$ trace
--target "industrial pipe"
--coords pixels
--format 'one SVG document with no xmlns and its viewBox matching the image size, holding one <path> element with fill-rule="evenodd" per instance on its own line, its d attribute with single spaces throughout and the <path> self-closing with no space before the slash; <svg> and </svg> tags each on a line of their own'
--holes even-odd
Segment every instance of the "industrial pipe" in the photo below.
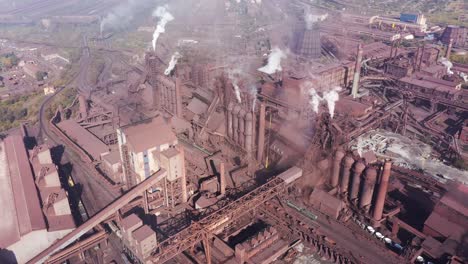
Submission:
<svg viewBox="0 0 468 264">
<path fill-rule="evenodd" d="M 353 78 L 352 94 L 353 98 L 356 98 L 358 94 L 359 90 L 359 85 L 361 69 L 361 66 L 363 54 L 362 44 L 358 44 L 358 49 L 356 61 L 354 79 Z"/>
</svg>

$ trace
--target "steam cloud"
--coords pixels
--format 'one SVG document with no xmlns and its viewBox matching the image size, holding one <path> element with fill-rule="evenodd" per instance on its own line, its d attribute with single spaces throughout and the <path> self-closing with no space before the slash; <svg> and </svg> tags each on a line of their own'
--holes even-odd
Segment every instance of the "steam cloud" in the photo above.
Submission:
<svg viewBox="0 0 468 264">
<path fill-rule="evenodd" d="M 341 87 L 336 87 L 331 90 L 323 92 L 323 97 L 320 96 L 314 88 L 309 89 L 309 94 L 311 98 L 310 100 L 310 104 L 312 108 L 313 111 L 318 114 L 321 101 L 326 101 L 330 116 L 332 118 L 334 117 L 335 109 L 336 102 L 339 100 L 339 91 L 341 91 Z"/>
<path fill-rule="evenodd" d="M 238 103 L 241 103 L 242 102 L 241 97 L 240 89 L 237 83 L 237 81 L 234 81 L 233 84 L 234 90 Z"/>
<path fill-rule="evenodd" d="M 134 19 L 136 14 L 140 12 L 145 11 L 149 5 L 153 1 L 145 0 L 129 0 L 118 5 L 107 14 L 102 20 L 100 24 L 100 31 L 101 35 L 105 30 L 120 30 L 125 28 L 129 26 Z"/>
<path fill-rule="evenodd" d="M 451 69 L 453 66 L 452 62 L 451 62 L 446 58 L 442 57 L 440 60 L 440 61 L 447 69 L 447 74 L 451 75 L 452 74 L 454 73 L 451 70 Z"/>
<path fill-rule="evenodd" d="M 250 94 L 251 94 L 253 98 L 252 107 L 252 111 L 255 112 L 256 105 L 257 99 L 257 94 L 258 92 L 256 87 L 254 86 L 252 86 L 250 90 Z"/>
<path fill-rule="evenodd" d="M 179 52 L 176 51 L 172 56 L 169 64 L 167 68 L 164 73 L 165 75 L 169 75 L 172 72 L 176 65 L 179 59 L 183 57 L 182 56 Z"/>
<path fill-rule="evenodd" d="M 159 18 L 159 21 L 157 26 L 153 34 L 152 45 L 154 51 L 156 50 L 156 46 L 158 38 L 159 38 L 160 34 L 165 32 L 165 28 L 166 24 L 174 19 L 173 15 L 167 11 L 168 6 L 167 5 L 165 6 L 160 6 L 154 11 L 152 15 L 155 17 Z"/>
<path fill-rule="evenodd" d="M 468 75 L 462 72 L 460 72 L 459 76 L 465 81 L 463 82 L 468 82 Z"/>
<path fill-rule="evenodd" d="M 325 20 L 328 16 L 328 13 L 321 15 L 312 14 L 309 12 L 308 11 L 305 15 L 304 19 L 305 19 L 307 29 L 312 29 L 314 23 Z"/>
<path fill-rule="evenodd" d="M 285 53 L 280 49 L 278 47 L 274 47 L 268 58 L 268 62 L 265 66 L 258 69 L 258 71 L 260 71 L 270 75 L 276 72 L 278 72 L 282 71 L 281 62 L 282 59 L 287 57 Z"/>
</svg>

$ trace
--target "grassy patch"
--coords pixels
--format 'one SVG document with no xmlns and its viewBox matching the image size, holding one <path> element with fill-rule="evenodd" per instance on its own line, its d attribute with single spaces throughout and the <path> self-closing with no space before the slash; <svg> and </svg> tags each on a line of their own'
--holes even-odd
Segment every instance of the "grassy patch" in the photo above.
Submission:
<svg viewBox="0 0 468 264">
<path fill-rule="evenodd" d="M 37 92 L 27 95 L 15 96 L 12 98 L 6 100 L 0 101 L 0 132 L 2 132 L 17 126 L 22 122 L 29 122 L 34 123 L 38 121 L 38 114 L 40 106 L 44 96 L 42 92 Z"/>
</svg>

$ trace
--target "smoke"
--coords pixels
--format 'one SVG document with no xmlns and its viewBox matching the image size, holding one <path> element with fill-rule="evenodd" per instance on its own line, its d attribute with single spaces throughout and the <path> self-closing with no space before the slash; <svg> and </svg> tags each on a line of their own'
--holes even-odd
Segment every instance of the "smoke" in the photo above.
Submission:
<svg viewBox="0 0 468 264">
<path fill-rule="evenodd" d="M 152 15 L 155 17 L 159 18 L 159 21 L 155 30 L 153 34 L 152 45 L 154 51 L 156 50 L 156 46 L 158 38 L 159 38 L 160 34 L 165 32 L 165 27 L 167 23 L 173 20 L 174 20 L 174 18 L 172 14 L 168 12 L 168 6 L 166 5 L 164 6 L 160 6 L 155 10 L 154 11 Z"/>
<path fill-rule="evenodd" d="M 253 98 L 252 101 L 253 99 L 252 106 L 252 112 L 255 112 L 256 105 L 257 99 L 257 93 L 258 93 L 257 89 L 255 85 L 251 86 L 251 87 L 250 91 L 249 91 Z"/>
<path fill-rule="evenodd" d="M 311 96 L 310 103 L 314 112 L 318 115 L 320 103 L 321 100 L 322 102 L 323 98 L 319 96 L 314 88 L 311 88 L 309 91 L 309 95 Z"/>
<path fill-rule="evenodd" d="M 118 5 L 114 8 L 101 20 L 100 27 L 100 31 L 101 35 L 105 30 L 121 30 L 129 26 L 134 19 L 137 13 L 145 11 L 149 6 L 153 2 L 149 0 L 128 0 Z"/>
<path fill-rule="evenodd" d="M 340 87 L 336 87 L 329 91 L 327 91 L 325 92 L 323 97 L 325 101 L 326 100 L 329 111 L 330 117 L 332 118 L 334 117 L 335 107 L 336 102 L 339 100 L 339 93 L 338 93 L 341 89 Z"/>
<path fill-rule="evenodd" d="M 450 62 L 447 58 L 441 57 L 440 61 L 447 69 L 447 74 L 451 75 L 452 74 L 454 73 L 451 70 L 451 69 L 453 66 L 452 62 Z"/>
<path fill-rule="evenodd" d="M 339 91 L 341 91 L 341 87 L 336 87 L 331 90 L 323 92 L 323 97 L 319 95 L 315 89 L 314 88 L 310 88 L 309 92 L 310 100 L 310 104 L 312 108 L 313 111 L 318 114 L 319 110 L 319 107 L 322 101 L 326 101 L 330 116 L 332 118 L 334 117 L 335 109 L 336 102 L 339 100 Z"/>
<path fill-rule="evenodd" d="M 271 52 L 268 58 L 268 62 L 265 66 L 258 69 L 258 71 L 260 71 L 270 75 L 276 72 L 278 72 L 282 71 L 281 62 L 282 59 L 287 57 L 287 56 L 282 50 L 277 47 L 274 47 Z"/>
<path fill-rule="evenodd" d="M 468 82 L 468 75 L 463 72 L 460 72 L 459 76 L 463 79 L 465 83 Z"/>
<path fill-rule="evenodd" d="M 167 68 L 164 73 L 165 75 L 169 75 L 172 72 L 176 65 L 179 59 L 183 57 L 182 56 L 179 52 L 176 51 L 172 56 L 169 64 Z"/>
<path fill-rule="evenodd" d="M 306 13 L 304 17 L 306 24 L 307 29 L 312 29 L 313 25 L 317 22 L 323 21 L 324 20 L 328 17 L 328 13 L 322 15 L 318 15 L 310 13 L 310 11 L 306 12 Z"/>
<path fill-rule="evenodd" d="M 238 103 L 241 103 L 242 102 L 241 97 L 240 89 L 237 83 L 237 81 L 236 79 L 233 83 L 234 90 Z"/>
</svg>

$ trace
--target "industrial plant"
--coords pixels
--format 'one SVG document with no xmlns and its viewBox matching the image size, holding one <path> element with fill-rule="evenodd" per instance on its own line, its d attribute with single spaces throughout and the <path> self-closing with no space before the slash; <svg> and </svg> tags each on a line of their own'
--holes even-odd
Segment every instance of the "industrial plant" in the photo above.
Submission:
<svg viewBox="0 0 468 264">
<path fill-rule="evenodd" d="M 462 16 L 457 25 L 432 22 L 432 12 L 389 11 L 361 9 L 360 1 L 250 0 L 95 1 L 65 1 L 43 0 L 28 4 L 8 5 L 0 14 L 0 27 L 35 27 L 50 35 L 72 26 L 79 40 L 50 55 L 60 44 L 9 38 L 0 43 L 0 54 L 13 51 L 24 65 L 0 68 L 6 89 L 0 86 L 0 105 L 16 105 L 15 96 L 42 89 L 34 121 L 26 114 L 16 127 L 0 132 L 0 200 L 3 209 L 0 218 L 0 263 L 60 263 L 211 264 L 278 263 L 394 264 L 407 263 L 468 264 L 468 30 Z M 58 72 L 40 80 L 27 77 L 27 64 L 50 66 L 53 60 L 67 60 L 67 66 L 53 68 Z M 31 85 L 22 92 L 18 90 L 27 79 Z M 77 54 L 58 55 L 76 49 Z"/>
</svg>

